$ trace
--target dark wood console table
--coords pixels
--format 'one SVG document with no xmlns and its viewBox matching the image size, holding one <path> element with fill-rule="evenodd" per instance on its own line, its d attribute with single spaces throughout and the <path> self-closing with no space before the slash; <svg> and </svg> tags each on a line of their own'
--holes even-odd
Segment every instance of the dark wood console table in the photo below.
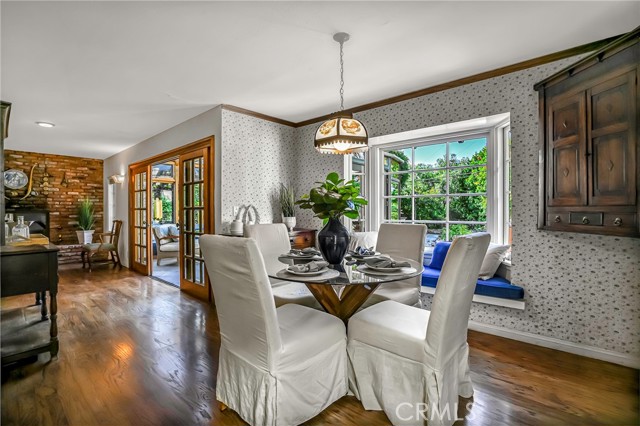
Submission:
<svg viewBox="0 0 640 426">
<path fill-rule="evenodd" d="M 14 246 L 0 246 L 1 264 L 1 297 L 5 297 L 33 293 L 40 295 L 41 301 L 40 308 L 32 306 L 22 308 L 3 310 L 1 314 L 2 322 L 2 332 L 1 361 L 3 366 L 45 352 L 49 352 L 52 358 L 57 355 L 59 348 L 57 333 L 57 306 L 58 266 L 57 254 L 59 250 L 55 245 L 46 245 Z M 47 309 L 46 296 L 47 291 L 49 295 L 49 310 Z M 49 318 L 49 327 L 46 326 Z"/>
</svg>

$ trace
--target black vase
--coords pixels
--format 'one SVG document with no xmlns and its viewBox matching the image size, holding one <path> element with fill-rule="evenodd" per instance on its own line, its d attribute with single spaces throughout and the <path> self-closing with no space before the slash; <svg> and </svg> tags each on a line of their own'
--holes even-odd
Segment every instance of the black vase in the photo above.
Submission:
<svg viewBox="0 0 640 426">
<path fill-rule="evenodd" d="M 349 247 L 350 236 L 346 227 L 337 218 L 330 218 L 328 222 L 318 235 L 318 242 L 320 250 L 326 261 L 333 265 L 340 265 Z"/>
</svg>

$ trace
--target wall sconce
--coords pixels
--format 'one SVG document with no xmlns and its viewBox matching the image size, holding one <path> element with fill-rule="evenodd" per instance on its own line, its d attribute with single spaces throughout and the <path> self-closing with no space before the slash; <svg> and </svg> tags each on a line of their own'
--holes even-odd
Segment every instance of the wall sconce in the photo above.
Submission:
<svg viewBox="0 0 640 426">
<path fill-rule="evenodd" d="M 109 177 L 108 180 L 110 184 L 122 184 L 124 181 L 125 176 L 124 175 L 120 175 L 116 174 Z"/>
</svg>

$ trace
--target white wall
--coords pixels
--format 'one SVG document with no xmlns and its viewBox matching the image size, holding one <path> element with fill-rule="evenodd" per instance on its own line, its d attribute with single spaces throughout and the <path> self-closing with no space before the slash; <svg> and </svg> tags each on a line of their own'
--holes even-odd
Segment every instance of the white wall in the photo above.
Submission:
<svg viewBox="0 0 640 426">
<path fill-rule="evenodd" d="M 218 106 L 161 133 L 139 143 L 119 153 L 104 160 L 104 168 L 105 182 L 107 177 L 116 174 L 125 174 L 124 184 L 115 184 L 115 212 L 108 212 L 105 216 L 124 221 L 120 245 L 120 251 L 122 262 L 125 266 L 129 266 L 128 222 L 129 218 L 128 203 L 128 168 L 130 164 L 140 161 L 213 135 L 215 139 L 215 151 L 214 155 L 215 173 L 215 206 L 216 230 L 220 230 L 220 202 L 221 162 L 222 146 L 221 142 L 222 108 Z M 109 195 L 110 191 L 105 190 L 105 207 L 110 205 Z"/>
</svg>

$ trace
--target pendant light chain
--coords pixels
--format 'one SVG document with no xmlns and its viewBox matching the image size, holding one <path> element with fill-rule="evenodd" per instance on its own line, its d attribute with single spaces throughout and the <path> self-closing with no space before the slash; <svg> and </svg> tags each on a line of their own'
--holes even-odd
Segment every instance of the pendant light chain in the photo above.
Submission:
<svg viewBox="0 0 640 426">
<path fill-rule="evenodd" d="M 344 111 L 344 71 L 343 50 L 343 46 L 344 42 L 340 42 L 340 111 Z"/>
</svg>

